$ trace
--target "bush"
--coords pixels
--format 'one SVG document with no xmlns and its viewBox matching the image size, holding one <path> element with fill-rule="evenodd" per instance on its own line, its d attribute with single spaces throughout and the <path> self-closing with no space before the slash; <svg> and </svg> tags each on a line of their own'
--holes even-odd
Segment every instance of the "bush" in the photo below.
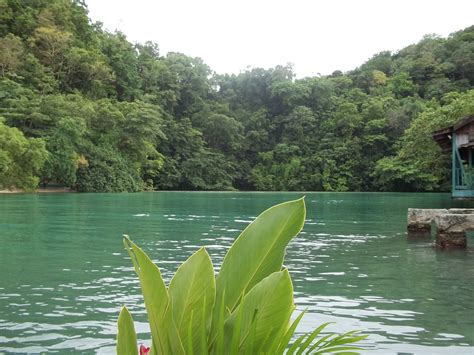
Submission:
<svg viewBox="0 0 474 355">
<path fill-rule="evenodd" d="M 87 161 L 87 163 L 78 168 L 76 175 L 76 188 L 78 192 L 137 192 L 143 190 L 143 181 L 138 172 L 132 164 L 118 154 L 111 154 L 110 156 L 98 158 L 94 157 Z"/>
</svg>

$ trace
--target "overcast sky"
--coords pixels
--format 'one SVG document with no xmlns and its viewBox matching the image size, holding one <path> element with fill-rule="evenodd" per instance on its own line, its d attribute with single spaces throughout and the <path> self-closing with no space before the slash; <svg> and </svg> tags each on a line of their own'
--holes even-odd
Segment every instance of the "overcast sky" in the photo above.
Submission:
<svg viewBox="0 0 474 355">
<path fill-rule="evenodd" d="M 444 36 L 474 24 L 474 1 L 462 0 L 409 0 L 378 0 L 233 0 L 86 0 L 92 21 L 101 21 L 106 29 L 113 31 L 117 29 L 125 33 L 131 42 L 143 42 L 150 40 L 158 43 L 162 56 L 170 51 L 200 57 L 217 73 L 237 73 L 249 66 L 267 68 L 292 62 L 297 77 L 329 74 L 336 70 L 348 71 L 358 66 L 375 54 L 384 50 L 395 51 L 418 41 L 426 34 L 434 33 Z"/>
</svg>

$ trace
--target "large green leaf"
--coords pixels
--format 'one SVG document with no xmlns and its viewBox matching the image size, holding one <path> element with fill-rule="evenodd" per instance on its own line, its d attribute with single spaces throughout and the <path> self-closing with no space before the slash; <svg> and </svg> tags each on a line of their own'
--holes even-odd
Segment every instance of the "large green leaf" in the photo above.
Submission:
<svg viewBox="0 0 474 355">
<path fill-rule="evenodd" d="M 256 285 L 243 297 L 241 302 L 235 311 L 230 315 L 225 324 L 226 340 L 226 349 L 233 343 L 235 347 L 236 340 L 231 337 L 239 334 L 239 349 L 238 353 L 247 353 L 254 354 L 268 351 L 273 339 L 281 337 L 287 329 L 291 314 L 294 308 L 293 299 L 293 289 L 291 279 L 287 269 L 273 273 L 269 276 L 265 278 Z M 237 333 L 234 328 L 236 326 L 241 327 Z"/>
<path fill-rule="evenodd" d="M 169 296 L 171 300 L 173 317 L 185 349 L 192 348 L 194 353 L 199 353 L 202 348 L 207 348 L 207 339 L 213 307 L 215 299 L 215 281 L 213 265 L 207 251 L 203 248 L 201 248 L 179 267 L 170 283 L 169 292 Z M 203 340 L 206 344 L 201 344 Z M 205 337 L 202 336 L 204 331 Z"/>
<path fill-rule="evenodd" d="M 138 354 L 137 343 L 137 339 L 132 317 L 126 307 L 124 306 L 121 311 L 118 318 L 118 323 L 117 344 L 116 351 L 118 355 L 133 355 Z"/>
<path fill-rule="evenodd" d="M 216 281 L 216 305 L 221 304 L 225 292 L 224 304 L 227 312 L 232 312 L 238 304 L 241 296 L 248 292 L 253 286 L 272 273 L 281 270 L 286 247 L 289 241 L 301 231 L 305 218 L 305 208 L 304 199 L 299 199 L 274 206 L 265 211 L 247 227 L 235 241 L 225 257 Z M 217 307 L 214 307 L 211 338 L 215 339 L 217 329 L 216 325 L 219 313 Z"/>
<path fill-rule="evenodd" d="M 302 311 L 296 318 L 286 330 L 283 335 L 279 337 L 275 337 L 271 342 L 269 353 L 274 354 L 283 354 L 295 332 L 297 327 L 306 311 Z M 293 312 L 295 308 L 294 306 Z"/>
<path fill-rule="evenodd" d="M 175 324 L 173 320 L 171 302 L 170 304 L 167 290 L 159 269 L 143 251 L 124 235 L 124 244 L 131 258 L 140 281 L 142 291 L 148 316 L 153 342 L 153 346 L 157 348 L 157 353 L 169 353 L 170 351 L 174 354 L 184 354 L 184 350 Z"/>
</svg>

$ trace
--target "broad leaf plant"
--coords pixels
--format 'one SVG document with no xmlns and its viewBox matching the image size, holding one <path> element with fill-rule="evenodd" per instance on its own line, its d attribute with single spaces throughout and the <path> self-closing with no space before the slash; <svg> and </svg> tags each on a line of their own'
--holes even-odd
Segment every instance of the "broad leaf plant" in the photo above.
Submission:
<svg viewBox="0 0 474 355">
<path fill-rule="evenodd" d="M 351 354 L 360 349 L 352 344 L 367 337 L 354 331 L 339 335 L 334 334 L 320 335 L 322 331 L 329 323 L 322 324 L 313 331 L 294 338 L 295 331 L 304 313 L 300 313 L 292 323 L 291 316 L 295 309 L 292 282 L 289 272 L 283 265 L 286 246 L 303 228 L 306 212 L 304 199 L 299 199 L 274 206 L 262 213 L 240 234 L 226 254 L 219 272 L 216 277 L 211 259 L 205 248 L 201 248 L 192 255 L 177 270 L 168 287 L 163 280 L 160 270 L 142 250 L 125 235 L 124 243 L 139 278 L 151 331 L 151 345 L 149 349 L 142 345 L 139 351 L 132 317 L 126 307 L 122 308 L 118 320 L 117 353 L 122 354 L 180 354 L 313 354 L 331 353 Z"/>
</svg>

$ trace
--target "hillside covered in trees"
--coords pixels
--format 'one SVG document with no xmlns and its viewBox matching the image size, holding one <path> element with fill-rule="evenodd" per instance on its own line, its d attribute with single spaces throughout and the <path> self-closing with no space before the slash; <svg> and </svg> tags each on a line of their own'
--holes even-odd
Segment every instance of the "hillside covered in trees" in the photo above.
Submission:
<svg viewBox="0 0 474 355">
<path fill-rule="evenodd" d="M 253 68 L 236 75 L 217 75 L 200 59 L 177 53 L 160 54 L 156 43 L 131 44 L 122 33 L 110 33 L 88 19 L 87 8 L 83 1 L 60 0 L 0 0 L 0 188 L 35 189 L 38 185 L 59 184 L 81 191 L 139 191 L 144 189 L 215 190 L 239 189 L 246 190 L 383 191 L 435 191 L 447 189 L 449 180 L 449 157 L 444 156 L 431 138 L 431 132 L 453 123 L 474 112 L 474 25 L 444 38 L 430 35 L 396 53 L 380 52 L 352 71 L 295 80 L 291 66 L 279 66 L 269 69 Z"/>
</svg>

